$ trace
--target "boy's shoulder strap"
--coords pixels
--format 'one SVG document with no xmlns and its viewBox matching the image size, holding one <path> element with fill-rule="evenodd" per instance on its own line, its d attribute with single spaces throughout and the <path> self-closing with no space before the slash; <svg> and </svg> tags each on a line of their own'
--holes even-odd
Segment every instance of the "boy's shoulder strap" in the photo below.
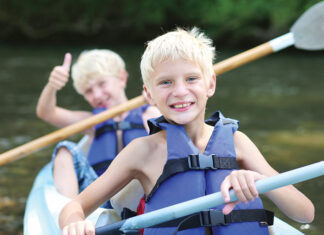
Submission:
<svg viewBox="0 0 324 235">
<path fill-rule="evenodd" d="M 220 111 L 216 111 L 215 113 L 211 115 L 211 117 L 206 120 L 206 124 L 213 126 L 215 126 L 217 124 L 225 125 L 229 125 L 233 126 L 235 130 L 238 129 L 239 123 L 239 121 L 238 120 L 224 117 L 222 113 Z"/>
<path fill-rule="evenodd" d="M 165 116 L 159 116 L 161 117 L 149 119 L 147 122 L 148 122 L 148 127 L 149 125 L 150 132 L 149 134 L 151 135 L 156 133 L 162 130 L 163 129 L 160 125 L 160 123 L 167 123 L 167 120 L 163 117 Z"/>
</svg>

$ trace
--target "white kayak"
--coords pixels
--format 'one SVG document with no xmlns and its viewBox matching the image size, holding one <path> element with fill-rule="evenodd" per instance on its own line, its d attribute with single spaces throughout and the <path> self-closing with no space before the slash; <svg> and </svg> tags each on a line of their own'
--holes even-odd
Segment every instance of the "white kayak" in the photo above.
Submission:
<svg viewBox="0 0 324 235">
<path fill-rule="evenodd" d="M 58 192 L 55 186 L 52 171 L 51 164 L 49 163 L 44 166 L 38 174 L 35 180 L 27 201 L 24 216 L 24 235 L 41 235 L 45 234 L 52 235 L 61 234 L 61 231 L 58 225 L 59 214 L 63 207 L 71 200 Z M 110 200 L 115 210 L 108 210 L 103 208 L 99 208 L 86 218 L 93 222 L 98 227 L 116 222 L 120 219 L 118 215 L 124 206 L 135 211 L 139 200 L 144 193 L 138 182 L 133 181 L 113 198 Z M 275 216 L 273 226 L 269 226 L 270 235 L 300 235 L 304 234 Z M 84 138 L 78 143 L 85 153 L 87 152 L 88 142 L 86 138 Z M 128 198 L 132 195 L 132 199 Z"/>
<path fill-rule="evenodd" d="M 51 234 L 61 234 L 58 224 L 58 220 L 59 214 L 61 210 L 71 199 L 68 198 L 59 193 L 56 189 L 53 181 L 51 165 L 47 164 L 39 173 L 36 178 L 32 189 L 29 195 L 26 206 L 24 218 L 24 235 Z M 99 208 L 87 218 L 95 223 L 98 217 L 104 209 Z"/>
<path fill-rule="evenodd" d="M 52 171 L 52 167 L 50 163 L 48 163 L 41 169 L 36 178 L 33 185 L 27 200 L 24 215 L 24 235 L 42 235 L 46 234 L 51 235 L 62 234 L 58 224 L 59 215 L 63 207 L 71 200 L 58 192 L 55 186 Z M 140 184 L 137 180 L 133 180 L 122 190 L 111 199 L 111 203 L 115 209 L 114 210 L 110 209 L 99 208 L 87 217 L 87 219 L 93 222 L 97 227 L 116 222 L 120 220 L 119 216 L 123 208 L 126 207 L 132 210 L 136 211 L 137 206 L 140 199 L 143 196 L 144 192 Z M 86 136 L 80 140 L 78 144 L 86 156 L 90 145 L 89 138 Z"/>
<path fill-rule="evenodd" d="M 51 235 L 61 234 L 61 231 L 59 227 L 58 222 L 59 214 L 63 207 L 71 200 L 58 192 L 55 186 L 52 172 L 52 168 L 50 162 L 41 169 L 36 178 L 27 200 L 25 209 L 24 220 L 24 235 L 42 235 L 46 234 Z M 86 218 L 94 223 L 98 220 L 99 215 L 107 209 L 99 208 Z M 85 153 L 87 152 L 88 142 L 88 138 L 83 138 L 79 143 L 79 145 Z M 117 221 L 118 217 L 116 213 L 116 220 L 112 219 L 112 221 Z"/>
</svg>

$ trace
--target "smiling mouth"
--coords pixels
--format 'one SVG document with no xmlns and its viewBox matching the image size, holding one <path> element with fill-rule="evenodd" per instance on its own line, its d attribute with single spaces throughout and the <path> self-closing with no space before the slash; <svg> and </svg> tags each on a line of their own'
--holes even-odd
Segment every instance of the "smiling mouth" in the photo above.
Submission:
<svg viewBox="0 0 324 235">
<path fill-rule="evenodd" d="M 187 102 L 189 103 L 175 104 L 171 105 L 170 104 L 171 108 L 178 109 L 183 109 L 187 108 L 195 103 L 191 102 Z"/>
<path fill-rule="evenodd" d="M 109 108 L 107 106 L 107 102 L 106 102 L 101 101 L 97 103 L 97 105 L 99 108 L 104 107 L 105 108 Z"/>
</svg>

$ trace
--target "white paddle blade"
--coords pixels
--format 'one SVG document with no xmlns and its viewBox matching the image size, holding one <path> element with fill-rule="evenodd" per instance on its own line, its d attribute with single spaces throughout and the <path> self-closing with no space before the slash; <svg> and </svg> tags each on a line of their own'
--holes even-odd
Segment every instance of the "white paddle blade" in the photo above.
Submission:
<svg viewBox="0 0 324 235">
<path fill-rule="evenodd" d="M 295 42 L 295 47 L 300 49 L 311 50 L 320 50 L 324 49 L 324 1 L 323 1 L 316 4 L 307 10 L 294 24 L 291 28 L 290 31 L 293 33 Z"/>
</svg>

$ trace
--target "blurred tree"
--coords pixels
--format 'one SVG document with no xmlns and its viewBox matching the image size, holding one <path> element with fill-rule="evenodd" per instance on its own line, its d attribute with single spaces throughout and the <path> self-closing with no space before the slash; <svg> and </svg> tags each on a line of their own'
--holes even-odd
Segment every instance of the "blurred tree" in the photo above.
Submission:
<svg viewBox="0 0 324 235">
<path fill-rule="evenodd" d="M 0 41 L 44 41 L 67 42 L 71 41 L 85 42 L 90 40 L 94 42 L 122 42 L 145 41 L 154 37 L 177 26 L 186 27 L 199 26 L 216 40 L 228 45 L 240 45 L 257 41 L 265 41 L 288 31 L 293 22 L 308 8 L 321 0 L 270 0 L 206 0 L 202 1 L 192 0 L 166 0 L 162 1 L 146 0 L 131 1 L 127 0 L 77 0 L 31 0 L 0 0 Z"/>
</svg>

